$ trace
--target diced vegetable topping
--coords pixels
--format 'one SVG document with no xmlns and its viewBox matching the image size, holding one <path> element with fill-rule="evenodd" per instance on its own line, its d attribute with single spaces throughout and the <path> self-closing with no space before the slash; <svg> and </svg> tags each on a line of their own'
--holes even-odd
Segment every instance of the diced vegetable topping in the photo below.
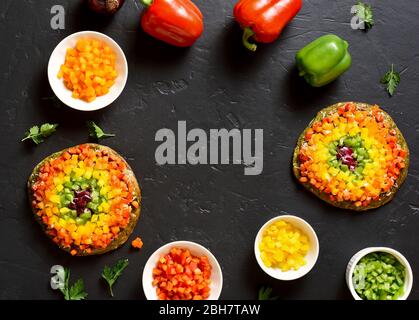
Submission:
<svg viewBox="0 0 419 320">
<path fill-rule="evenodd" d="M 133 248 L 140 249 L 143 247 L 143 242 L 140 237 L 138 237 L 131 242 L 133 243 L 131 243 Z"/>
<path fill-rule="evenodd" d="M 397 300 L 404 292 L 405 275 L 406 273 L 405 267 L 392 255 L 384 252 L 375 252 L 367 255 L 361 259 L 355 267 L 352 280 L 356 291 L 361 298 L 365 300 Z"/>
<path fill-rule="evenodd" d="M 187 250 L 179 248 L 172 248 L 169 253 L 161 257 L 157 265 L 153 270 L 153 284 L 156 288 L 158 298 L 161 300 L 201 300 L 206 299 L 210 296 L 211 272 L 211 266 L 206 256 L 198 257 L 194 256 Z"/>
<path fill-rule="evenodd" d="M 299 157 L 300 182 L 309 184 L 313 188 L 327 195 L 332 202 L 349 202 L 358 207 L 367 207 L 371 202 L 380 200 L 380 196 L 391 191 L 393 187 L 397 187 L 397 180 L 405 167 L 408 154 L 408 150 L 402 146 L 397 130 L 392 123 L 386 119 L 382 110 L 377 105 L 368 110 L 358 110 L 355 104 L 349 103 L 340 107 L 336 112 L 332 111 L 325 115 L 323 119 L 314 122 L 305 134 L 304 140 L 300 148 Z"/>
<path fill-rule="evenodd" d="M 348 168 L 352 171 L 354 171 L 357 165 L 357 161 L 354 155 L 354 153 L 352 149 L 348 147 L 344 146 L 337 148 L 337 152 L 336 156 L 337 160 L 340 160 L 342 164 L 348 166 Z"/>
<path fill-rule="evenodd" d="M 273 268 L 278 268 L 283 271 L 296 270 L 305 265 L 306 261 L 305 257 L 309 249 L 309 239 L 302 231 L 287 222 L 281 220 L 271 224 L 263 231 L 262 240 L 259 245 L 259 247 L 261 258 L 266 267 Z"/>
<path fill-rule="evenodd" d="M 114 84 L 118 74 L 115 67 L 116 55 L 108 45 L 101 41 L 93 39 L 81 39 L 77 41 L 75 48 L 69 48 L 66 54 L 65 63 L 62 65 L 58 74 L 58 79 L 63 79 L 66 87 L 73 92 L 73 98 L 80 99 L 89 102 L 94 101 L 97 97 L 102 96 L 108 93 L 110 89 Z"/>
<path fill-rule="evenodd" d="M 32 205 L 37 215 L 45 226 L 47 232 L 57 244 L 68 250 L 74 255 L 84 253 L 90 254 L 94 249 L 104 249 L 127 227 L 131 220 L 133 212 L 140 206 L 135 193 L 135 187 L 129 175 L 125 161 L 105 148 L 96 147 L 87 144 L 68 149 L 62 153 L 47 160 L 39 169 L 36 181 L 32 183 L 33 200 Z"/>
<path fill-rule="evenodd" d="M 92 200 L 92 196 L 89 188 L 88 190 L 78 191 L 74 191 L 74 194 L 73 199 L 69 205 L 67 207 L 73 210 L 76 210 L 78 214 L 82 214 L 86 210 L 88 205 Z"/>
</svg>

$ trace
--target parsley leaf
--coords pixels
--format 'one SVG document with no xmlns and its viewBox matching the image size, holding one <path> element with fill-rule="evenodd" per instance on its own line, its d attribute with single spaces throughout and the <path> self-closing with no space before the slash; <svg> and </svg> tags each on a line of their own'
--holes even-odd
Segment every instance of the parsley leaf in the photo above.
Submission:
<svg viewBox="0 0 419 320">
<path fill-rule="evenodd" d="M 90 120 L 87 124 L 87 125 L 89 129 L 89 133 L 90 137 L 98 139 L 101 139 L 115 136 L 115 134 L 109 134 L 104 132 L 95 122 L 91 121 Z"/>
<path fill-rule="evenodd" d="M 273 297 L 271 296 L 273 289 L 270 287 L 262 287 L 259 291 L 258 296 L 258 300 L 277 300 L 278 298 L 277 296 Z"/>
<path fill-rule="evenodd" d="M 114 284 L 121 275 L 123 271 L 128 265 L 129 264 L 128 259 L 121 259 L 112 268 L 106 265 L 105 265 L 104 269 L 102 273 L 102 277 L 106 280 L 109 286 L 111 296 L 113 297 L 114 295 L 113 290 L 113 286 Z"/>
<path fill-rule="evenodd" d="M 80 279 L 76 281 L 74 285 L 70 287 L 69 292 L 69 300 L 84 300 L 87 296 L 87 294 L 84 290 L 84 283 L 82 279 Z"/>
<path fill-rule="evenodd" d="M 372 9 L 371 5 L 360 2 L 358 2 L 356 6 L 356 10 L 355 15 L 359 18 L 361 22 L 363 22 L 365 26 L 365 30 L 371 29 L 374 24 L 374 21 Z"/>
<path fill-rule="evenodd" d="M 391 68 L 391 70 L 385 74 L 383 78 L 381 79 L 381 83 L 386 85 L 387 87 L 386 89 L 390 96 L 393 96 L 395 92 L 395 91 L 399 84 L 401 79 L 400 78 L 400 74 L 394 70 L 394 66 L 392 63 Z"/>
<path fill-rule="evenodd" d="M 27 135 L 20 141 L 24 141 L 30 139 L 37 145 L 43 142 L 45 138 L 49 137 L 51 135 L 55 132 L 58 125 L 59 124 L 52 124 L 46 123 L 42 125 L 40 126 L 42 127 L 35 126 L 31 127 L 25 134 Z"/>
<path fill-rule="evenodd" d="M 77 280 L 72 286 L 69 286 L 70 272 L 70 270 L 66 268 L 64 271 L 65 272 L 64 279 L 64 286 L 59 290 L 63 293 L 65 300 L 84 300 L 87 296 L 88 295 L 84 290 L 84 283 L 82 279 Z"/>
</svg>

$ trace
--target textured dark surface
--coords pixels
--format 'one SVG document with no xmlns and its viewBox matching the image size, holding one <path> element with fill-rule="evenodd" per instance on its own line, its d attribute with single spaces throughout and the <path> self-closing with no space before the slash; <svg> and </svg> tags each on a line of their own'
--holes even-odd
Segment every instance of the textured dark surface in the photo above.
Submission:
<svg viewBox="0 0 419 320">
<path fill-rule="evenodd" d="M 99 276 L 103 266 L 123 257 L 129 258 L 131 264 L 113 290 L 120 299 L 144 299 L 141 284 L 142 269 L 149 255 L 164 243 L 180 239 L 196 241 L 211 249 L 221 264 L 224 275 L 223 299 L 254 299 L 260 285 L 272 285 L 281 299 L 351 299 L 343 279 L 346 263 L 355 252 L 367 246 L 384 245 L 400 250 L 409 260 L 415 273 L 419 267 L 419 212 L 418 121 L 419 41 L 417 36 L 419 5 L 411 0 L 372 0 L 377 24 L 368 33 L 350 29 L 350 8 L 354 1 L 306 0 L 301 12 L 274 45 L 262 46 L 253 54 L 243 49 L 240 43 L 241 32 L 232 19 L 233 0 L 195 0 L 205 15 L 205 33 L 195 46 L 186 50 L 169 47 L 145 35 L 139 28 L 140 6 L 129 0 L 113 20 L 95 18 L 75 0 L 1 0 L 0 5 L 0 82 L 1 116 L 0 136 L 2 155 L 0 159 L 0 299 L 59 299 L 59 294 L 49 289 L 49 269 L 54 263 L 71 267 L 73 280 L 83 276 L 90 299 L 104 299 L 109 296 Z M 25 183 L 34 165 L 54 151 L 88 141 L 84 121 L 92 118 L 118 136 L 104 142 L 126 157 L 136 173 L 143 190 L 143 211 L 134 234 L 142 237 L 145 244 L 141 252 L 131 251 L 128 244 L 114 252 L 99 257 L 73 258 L 57 248 L 43 234 L 31 215 L 26 196 Z M 349 100 L 380 104 L 394 119 L 410 145 L 412 163 L 407 180 L 393 201 L 384 207 L 367 213 L 355 214 L 328 206 L 296 184 L 291 174 L 291 159 L 294 145 L 300 133 L 320 109 L 337 102 Z M 72 111 L 58 102 L 48 85 L 46 71 L 49 55 L 61 39 L 74 32 L 89 29 L 102 31 L 114 38 L 126 52 L 130 70 L 128 84 L 121 97 L 110 107 L 101 112 L 83 113 Z M 245 177 L 241 166 L 157 166 L 154 159 L 156 130 L 165 127 L 175 129 L 179 120 L 186 120 L 189 128 L 264 128 L 264 173 L 256 177 Z M 320 242 L 320 257 L 314 270 L 303 279 L 287 283 L 274 281 L 260 270 L 254 258 L 253 243 L 257 230 L 266 220 L 282 213 L 296 214 L 308 220 L 317 231 Z M 335 83 L 320 89 L 311 89 L 295 74 L 293 58 L 297 50 L 316 37 L 329 32 L 335 33 L 349 41 L 353 67 Z M 27 127 L 48 121 L 60 123 L 59 131 L 38 148 L 19 141 Z M 392 62 L 403 72 L 398 92 L 390 99 L 378 81 Z M 66 7 L 66 31 L 55 31 L 50 28 L 50 7 L 60 3 Z M 419 286 L 415 284 L 410 298 L 419 299 Z"/>
</svg>

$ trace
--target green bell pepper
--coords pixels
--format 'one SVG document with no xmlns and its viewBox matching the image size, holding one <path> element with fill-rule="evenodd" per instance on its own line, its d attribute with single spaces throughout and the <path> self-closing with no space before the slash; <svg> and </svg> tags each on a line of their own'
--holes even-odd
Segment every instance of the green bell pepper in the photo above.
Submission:
<svg viewBox="0 0 419 320">
<path fill-rule="evenodd" d="M 348 51 L 348 43 L 334 34 L 328 34 L 317 39 L 310 43 L 299 51 L 296 56 L 296 60 L 297 66 L 300 72 L 299 75 L 304 77 L 308 83 L 314 87 L 321 87 L 329 84 L 350 68 L 351 64 L 351 57 Z"/>
</svg>

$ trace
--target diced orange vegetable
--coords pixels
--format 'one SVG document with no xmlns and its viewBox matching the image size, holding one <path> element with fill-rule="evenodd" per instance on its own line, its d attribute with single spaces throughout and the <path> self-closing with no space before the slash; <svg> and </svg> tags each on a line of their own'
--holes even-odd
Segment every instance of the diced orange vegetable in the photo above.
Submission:
<svg viewBox="0 0 419 320">
<path fill-rule="evenodd" d="M 98 97 L 107 94 L 112 86 L 113 86 L 118 75 L 115 68 L 116 62 L 116 56 L 109 46 L 105 43 L 97 40 L 89 39 L 79 39 L 75 48 L 68 48 L 66 55 L 65 62 L 61 67 L 57 75 L 59 79 L 63 79 L 65 86 L 72 91 L 73 98 L 80 99 L 88 102 L 92 102 Z"/>
<path fill-rule="evenodd" d="M 140 237 L 137 237 L 137 238 L 133 240 L 131 244 L 133 245 L 131 246 L 137 249 L 141 249 L 143 247 L 143 243 Z"/>
</svg>

